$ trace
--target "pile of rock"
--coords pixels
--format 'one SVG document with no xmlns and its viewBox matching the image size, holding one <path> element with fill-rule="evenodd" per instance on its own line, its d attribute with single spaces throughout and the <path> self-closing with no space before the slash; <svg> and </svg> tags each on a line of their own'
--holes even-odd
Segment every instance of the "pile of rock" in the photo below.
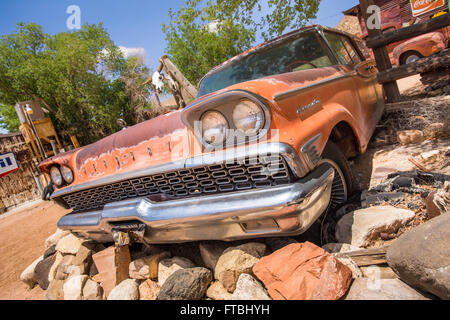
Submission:
<svg viewBox="0 0 450 320">
<path fill-rule="evenodd" d="M 298 242 L 293 238 L 271 238 L 229 243 L 214 241 L 185 244 L 159 245 L 107 246 L 82 239 L 71 233 L 59 230 L 45 241 L 46 251 L 22 273 L 21 280 L 32 287 L 37 284 L 46 291 L 46 299 L 53 300 L 260 300 L 280 299 L 284 300 L 393 299 L 409 299 L 450 298 L 449 268 L 450 214 L 446 213 L 404 234 L 388 248 L 362 249 L 384 234 L 395 234 L 414 217 L 414 212 L 389 206 L 378 206 L 349 212 L 340 219 L 336 228 L 336 237 L 340 243 L 329 243 L 322 248 L 310 242 Z"/>
</svg>

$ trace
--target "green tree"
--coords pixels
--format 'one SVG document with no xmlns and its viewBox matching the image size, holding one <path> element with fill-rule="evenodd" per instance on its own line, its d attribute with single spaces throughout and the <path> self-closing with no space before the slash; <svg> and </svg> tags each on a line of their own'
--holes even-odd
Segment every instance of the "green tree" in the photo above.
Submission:
<svg viewBox="0 0 450 320">
<path fill-rule="evenodd" d="M 76 135 L 83 144 L 89 143 L 117 131 L 121 128 L 117 123 L 118 118 L 126 119 L 129 125 L 136 121 L 132 96 L 122 78 L 129 70 L 130 64 L 119 49 L 112 41 L 102 25 L 84 25 L 80 30 L 72 32 L 64 32 L 53 35 L 45 34 L 39 25 L 19 23 L 15 32 L 0 39 L 0 103 L 12 105 L 19 101 L 36 100 L 47 110 L 58 129 Z M 2 115 L 4 124 L 9 116 Z"/>
<path fill-rule="evenodd" d="M 20 121 L 16 113 L 14 106 L 8 105 L 0 104 L 0 128 L 7 130 L 9 132 L 14 132 L 19 131 Z"/>
<path fill-rule="evenodd" d="M 167 43 L 166 52 L 174 63 L 188 80 L 195 85 L 201 78 L 205 74 L 213 67 L 246 50 L 250 47 L 255 38 L 253 31 L 247 29 L 241 25 L 237 25 L 228 21 L 220 23 L 200 24 L 194 23 L 187 23 L 178 25 L 172 24 L 168 26 L 163 24 L 163 30 L 166 36 Z M 171 21 L 176 21 L 176 16 L 170 11 Z"/>
</svg>

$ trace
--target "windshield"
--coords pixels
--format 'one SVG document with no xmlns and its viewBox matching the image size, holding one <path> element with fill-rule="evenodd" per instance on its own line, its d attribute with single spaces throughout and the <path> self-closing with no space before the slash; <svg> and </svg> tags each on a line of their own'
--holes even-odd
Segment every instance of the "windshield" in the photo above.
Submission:
<svg viewBox="0 0 450 320">
<path fill-rule="evenodd" d="M 261 78 L 272 75 L 315 68 L 331 66 L 332 63 L 328 55 L 328 51 L 316 32 L 310 31 L 301 34 L 300 38 L 291 39 L 276 46 L 270 47 L 265 50 L 253 53 L 246 57 L 217 70 L 204 78 L 200 86 L 198 97 L 224 88 L 234 84 L 247 81 Z"/>
</svg>

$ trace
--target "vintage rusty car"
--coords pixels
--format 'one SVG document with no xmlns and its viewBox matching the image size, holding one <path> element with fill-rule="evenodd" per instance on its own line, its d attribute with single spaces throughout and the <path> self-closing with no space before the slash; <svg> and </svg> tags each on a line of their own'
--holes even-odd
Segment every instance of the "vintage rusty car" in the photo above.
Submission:
<svg viewBox="0 0 450 320">
<path fill-rule="evenodd" d="M 307 26 L 259 45 L 214 68 L 200 80 L 198 98 L 184 108 L 135 125 L 87 146 L 50 158 L 39 165 L 48 174 L 55 188 L 50 198 L 62 206 L 74 210 L 59 220 L 58 227 L 100 241 L 126 241 L 127 237 L 150 243 L 165 243 L 204 240 L 230 240 L 260 237 L 298 235 L 304 232 L 325 212 L 333 213 L 333 208 L 345 201 L 354 189 L 355 182 L 348 159 L 364 152 L 385 107 L 382 87 L 377 84 L 375 62 L 365 57 L 360 49 L 361 43 L 346 33 L 320 26 Z"/>
</svg>

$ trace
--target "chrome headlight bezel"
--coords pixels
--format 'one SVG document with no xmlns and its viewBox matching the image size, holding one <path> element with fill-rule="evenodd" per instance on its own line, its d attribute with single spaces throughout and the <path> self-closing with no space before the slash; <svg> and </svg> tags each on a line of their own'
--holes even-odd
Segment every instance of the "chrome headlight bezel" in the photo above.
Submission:
<svg viewBox="0 0 450 320">
<path fill-rule="evenodd" d="M 70 167 L 63 165 L 61 165 L 59 169 L 63 179 L 67 184 L 71 184 L 72 183 L 74 179 L 74 175 L 72 170 Z"/>
<path fill-rule="evenodd" d="M 272 117 L 271 108 L 267 100 L 257 94 L 244 90 L 237 89 L 219 93 L 202 99 L 186 107 L 181 114 L 181 120 L 194 134 L 197 139 L 206 150 L 214 149 L 215 150 L 246 144 L 257 140 L 262 141 L 267 137 L 271 122 Z M 233 120 L 233 113 L 234 107 L 244 100 L 248 100 L 260 107 L 264 115 L 263 123 L 258 132 L 246 135 L 243 131 L 237 130 Z M 207 111 L 215 111 L 219 112 L 226 118 L 230 129 L 227 134 L 226 141 L 224 144 L 216 145 L 208 144 L 203 138 L 202 127 L 200 119 Z"/>
<path fill-rule="evenodd" d="M 49 171 L 50 176 L 51 180 L 55 186 L 60 187 L 64 184 L 64 180 L 61 173 L 59 168 L 57 167 L 59 166 L 52 166 Z"/>
</svg>

